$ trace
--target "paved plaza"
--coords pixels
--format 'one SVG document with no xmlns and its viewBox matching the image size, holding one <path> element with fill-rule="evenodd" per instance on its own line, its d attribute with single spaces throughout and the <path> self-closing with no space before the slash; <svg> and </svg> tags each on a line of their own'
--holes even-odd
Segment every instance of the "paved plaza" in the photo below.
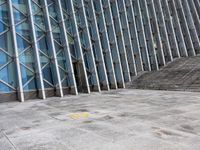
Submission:
<svg viewBox="0 0 200 150">
<path fill-rule="evenodd" d="M 4 103 L 0 104 L 0 150 L 87 150 L 200 150 L 200 93 L 164 91 L 136 90 L 130 89 L 121 90 L 98 93 L 93 93 L 90 95 L 82 94 L 78 96 L 68 96 L 62 99 L 58 98 L 52 98 L 45 100 L 31 100 L 24 103 L 14 102 Z"/>
</svg>

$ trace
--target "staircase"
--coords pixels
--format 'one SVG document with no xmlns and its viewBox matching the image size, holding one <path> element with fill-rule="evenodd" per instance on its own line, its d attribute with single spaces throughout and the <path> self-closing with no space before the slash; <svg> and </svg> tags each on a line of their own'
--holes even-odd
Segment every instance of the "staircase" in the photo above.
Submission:
<svg viewBox="0 0 200 150">
<path fill-rule="evenodd" d="M 138 76 L 134 78 L 133 78 L 132 82 L 127 84 L 128 89 L 129 88 L 143 89 L 162 90 L 168 90 L 183 91 L 187 91 L 200 92 L 200 56 L 194 56 L 196 57 L 182 58 L 178 59 L 170 63 L 166 66 L 161 69 L 162 70 L 149 72 L 144 72 Z"/>
</svg>

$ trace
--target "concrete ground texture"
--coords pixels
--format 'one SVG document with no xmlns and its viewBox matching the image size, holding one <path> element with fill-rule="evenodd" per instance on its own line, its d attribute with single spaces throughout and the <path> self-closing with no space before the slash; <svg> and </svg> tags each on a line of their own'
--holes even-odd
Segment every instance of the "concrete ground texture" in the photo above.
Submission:
<svg viewBox="0 0 200 150">
<path fill-rule="evenodd" d="M 14 102 L 4 103 L 0 104 L 0 150 L 87 150 L 200 150 L 200 93 L 197 92 L 163 91 L 143 90 L 129 89 L 98 93 L 93 93 L 90 95 L 82 94 L 78 96 L 68 96 L 64 98 L 51 98 L 47 100 L 31 100 L 24 103 Z"/>
</svg>

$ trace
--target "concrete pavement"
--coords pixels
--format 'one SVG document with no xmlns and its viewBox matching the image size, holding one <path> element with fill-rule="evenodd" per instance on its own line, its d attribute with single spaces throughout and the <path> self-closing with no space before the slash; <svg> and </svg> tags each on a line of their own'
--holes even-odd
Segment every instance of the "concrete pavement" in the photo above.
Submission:
<svg viewBox="0 0 200 150">
<path fill-rule="evenodd" d="M 0 104 L 0 150 L 87 150 L 200 150 L 200 93 L 184 92 L 160 91 L 125 89 L 114 91 L 98 93 L 93 93 L 90 95 L 83 94 L 78 96 L 69 96 L 62 99 L 56 98 L 51 98 L 47 100 L 34 100 L 23 103 L 16 102 L 4 103 Z"/>
</svg>

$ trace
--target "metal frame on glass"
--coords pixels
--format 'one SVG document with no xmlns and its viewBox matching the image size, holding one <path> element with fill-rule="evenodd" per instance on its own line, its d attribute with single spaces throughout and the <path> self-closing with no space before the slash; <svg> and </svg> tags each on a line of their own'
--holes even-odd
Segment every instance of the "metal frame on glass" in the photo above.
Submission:
<svg viewBox="0 0 200 150">
<path fill-rule="evenodd" d="M 132 2 L 131 0 L 125 0 L 123 1 L 124 5 L 123 8 L 127 18 L 127 22 L 129 30 L 130 36 L 130 41 L 132 45 L 132 48 L 133 52 L 136 65 L 137 71 L 137 72 L 144 71 L 144 69 L 141 53 L 140 45 L 137 29 L 136 25 L 135 14 L 133 9 Z"/>
</svg>

